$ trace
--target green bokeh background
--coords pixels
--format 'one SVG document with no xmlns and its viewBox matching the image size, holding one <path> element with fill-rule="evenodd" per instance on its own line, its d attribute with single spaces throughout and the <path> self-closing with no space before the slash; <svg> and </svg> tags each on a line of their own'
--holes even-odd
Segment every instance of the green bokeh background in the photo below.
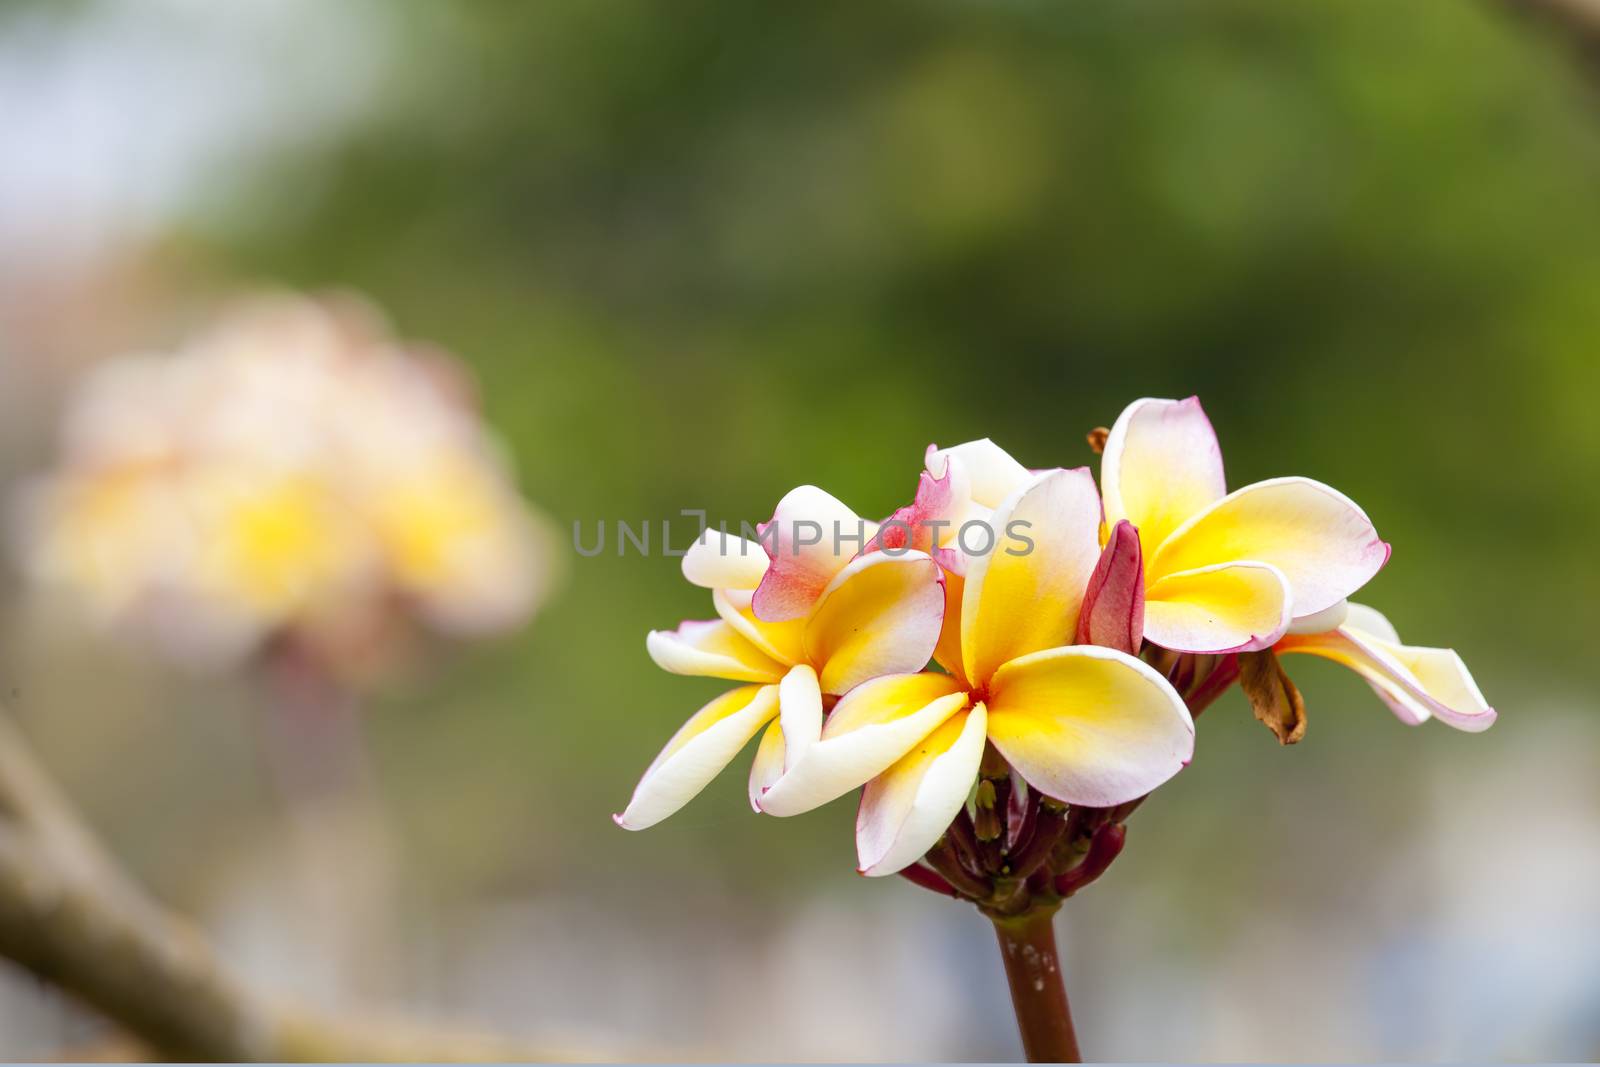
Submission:
<svg viewBox="0 0 1600 1067">
<path fill-rule="evenodd" d="M 570 547 L 572 524 L 667 519 L 690 507 L 736 522 L 762 519 L 792 485 L 819 483 L 866 515 L 884 515 L 911 493 L 925 445 L 990 436 L 1031 466 L 1093 464 L 1083 436 L 1138 396 L 1201 396 L 1221 436 L 1231 486 L 1290 472 L 1327 481 L 1363 503 L 1395 554 L 1364 594 L 1412 641 L 1458 648 L 1503 716 L 1486 736 L 1401 727 L 1354 676 L 1298 657 L 1288 662 L 1312 711 L 1306 742 L 1281 751 L 1234 693 L 1200 721 L 1198 760 L 1135 820 L 1128 856 L 1085 907 L 1150 910 L 1151 928 L 1197 959 L 1250 931 L 1264 897 L 1316 939 L 1362 938 L 1411 921 L 1362 896 L 1365 858 L 1413 849 L 1418 806 L 1448 768 L 1490 768 L 1570 739 L 1562 767 L 1597 769 L 1593 660 L 1600 606 L 1600 111 L 1589 59 L 1564 30 L 1488 0 L 1123 2 L 641 3 L 547 0 L 538 4 L 448 3 L 375 9 L 392 54 L 374 113 L 338 138 L 254 158 L 228 172 L 159 246 L 194 279 L 359 289 L 388 309 L 402 335 L 437 341 L 476 370 L 487 415 L 512 448 L 523 487 Z M 644 631 L 712 613 L 671 560 L 613 553 L 567 557 L 559 590 L 527 631 L 482 647 L 443 650 L 370 700 L 374 758 L 418 882 L 438 907 L 469 909 L 487 896 L 560 890 L 605 901 L 622 930 L 633 918 L 733 926 L 821 892 L 863 908 L 916 891 L 852 876 L 851 804 L 787 822 L 751 816 L 735 771 L 666 825 L 632 836 L 609 824 L 658 745 L 721 684 L 664 675 L 643 654 Z M 249 699 L 241 685 L 175 679 L 130 657 L 114 661 L 163 730 L 136 761 L 84 756 L 90 714 L 78 702 L 92 681 L 58 682 L 83 649 L 33 641 L 31 723 L 59 704 L 76 726 L 35 726 L 146 876 L 179 902 L 196 899 L 207 847 L 262 819 L 248 785 L 194 761 L 244 746 L 225 723 Z M 1463 819 L 1561 806 L 1588 849 L 1600 827 L 1593 789 L 1521 792 L 1486 771 L 1483 786 L 1452 798 Z M 1476 1046 L 1477 1054 L 1583 1058 L 1600 1048 L 1593 1018 L 1577 1012 Z M 1332 1026 L 1329 1044 L 1263 1046 L 1282 1055 L 1450 1055 L 1407 1030 L 1371 1043 Z M 1580 911 L 1562 919 L 1576 945 L 1600 946 L 1600 918 Z M 1014 1055 L 1002 1017 L 962 1052 Z M 646 1039 L 718 1042 L 661 1026 Z M 974 984 L 993 983 L 992 961 L 973 956 Z M 1236 974 L 1240 991 L 1293 980 Z M 1482 863 L 1497 863 L 1498 838 L 1481 841 Z M 1166 1045 L 1101 1046 L 1110 1057 Z"/>
</svg>

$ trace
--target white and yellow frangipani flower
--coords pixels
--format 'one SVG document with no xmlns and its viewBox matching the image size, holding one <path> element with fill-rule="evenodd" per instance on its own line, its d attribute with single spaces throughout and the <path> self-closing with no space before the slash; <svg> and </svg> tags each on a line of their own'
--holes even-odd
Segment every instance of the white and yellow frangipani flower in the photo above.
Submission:
<svg viewBox="0 0 1600 1067">
<path fill-rule="evenodd" d="M 652 631 L 646 647 L 658 666 L 673 672 L 750 683 L 716 698 L 691 717 L 650 765 L 616 823 L 629 830 L 645 829 L 675 812 L 701 791 L 763 727 L 767 728 L 753 763 L 750 781 L 752 801 L 801 758 L 822 729 L 824 695 L 840 696 L 873 677 L 917 670 L 927 664 L 940 635 L 944 609 L 943 577 L 938 564 L 922 552 L 848 554 L 835 550 L 831 526 L 826 526 L 821 549 L 810 543 L 812 527 L 795 539 L 796 523 L 847 521 L 853 534 L 856 515 L 820 489 L 804 486 L 785 497 L 772 521 L 785 526 L 781 534 L 766 526 L 762 545 L 709 529 L 682 560 L 689 581 L 710 588 L 719 619 L 685 622 L 676 631 Z M 800 609 L 801 614 L 770 622 L 756 616 L 758 602 L 784 615 Z M 770 559 L 763 545 L 778 545 Z"/>
<path fill-rule="evenodd" d="M 1273 648 L 1278 654 L 1307 653 L 1335 661 L 1359 673 L 1400 720 L 1412 726 L 1434 718 L 1463 731 L 1478 732 L 1487 729 L 1498 718 L 1458 654 L 1450 649 L 1403 645 L 1389 620 L 1372 607 L 1351 603 L 1336 626 L 1319 633 L 1285 635 Z"/>
<path fill-rule="evenodd" d="M 1389 558 L 1390 546 L 1380 539 L 1367 515 L 1349 498 L 1320 482 L 1300 477 L 1274 478 L 1227 493 L 1220 446 L 1197 397 L 1184 400 L 1141 399 L 1128 406 L 1115 422 L 1104 445 L 1101 480 L 1107 529 L 1126 519 L 1138 529 L 1145 569 L 1145 637 L 1154 643 L 1179 652 L 1214 653 L 1265 649 L 1291 630 L 1326 628 L 1317 615 L 1334 608 L 1373 577 Z"/>
<path fill-rule="evenodd" d="M 108 359 L 85 378 L 64 415 L 60 462 L 20 492 L 16 508 L 23 567 L 40 584 L 70 592 L 105 626 L 150 636 L 167 654 L 201 663 L 230 664 L 272 649 L 274 638 L 291 634 L 342 662 L 349 635 L 381 634 L 398 606 L 436 629 L 456 633 L 503 629 L 525 621 L 545 592 L 550 555 L 542 522 L 517 494 L 508 463 L 473 405 L 465 374 L 440 353 L 412 351 L 390 336 L 376 312 L 351 298 L 318 300 L 283 293 L 243 301 L 171 354 Z"/>
<path fill-rule="evenodd" d="M 949 673 L 927 671 L 878 677 L 851 690 L 832 710 L 818 735 L 757 800 L 762 811 L 785 816 L 809 810 L 865 785 L 856 827 L 860 869 L 868 875 L 891 874 L 913 863 L 934 844 L 962 808 L 976 779 L 987 738 L 1031 787 L 1068 803 L 1107 807 L 1140 797 L 1173 776 L 1193 755 L 1194 724 L 1181 698 L 1155 669 L 1122 652 L 1090 645 L 1071 646 L 1084 591 L 1099 558 L 1100 503 L 1087 469 L 1016 474 L 1023 482 L 995 503 L 990 520 L 997 531 L 1024 530 L 1031 544 L 998 542 L 994 551 L 966 559 L 966 578 L 947 575 L 948 605 L 938 658 Z"/>
</svg>

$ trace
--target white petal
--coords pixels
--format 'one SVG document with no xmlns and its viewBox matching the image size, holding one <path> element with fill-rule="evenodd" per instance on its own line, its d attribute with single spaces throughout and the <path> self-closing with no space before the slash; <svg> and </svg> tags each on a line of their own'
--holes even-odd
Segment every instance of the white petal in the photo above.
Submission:
<svg viewBox="0 0 1600 1067">
<path fill-rule="evenodd" d="M 691 717 L 656 757 L 641 779 L 626 810 L 613 818 L 619 826 L 631 830 L 645 829 L 673 814 L 706 787 L 778 710 L 777 686 L 744 686 L 716 698 Z"/>
<path fill-rule="evenodd" d="M 676 631 L 651 631 L 647 636 L 647 651 L 659 667 L 676 674 L 717 677 L 737 681 L 773 683 L 781 679 L 787 668 L 763 653 L 722 619 L 702 621 L 685 621 Z"/>
<path fill-rule="evenodd" d="M 915 862 L 939 840 L 962 809 L 978 773 L 986 742 L 986 711 L 981 702 L 968 711 L 954 715 L 893 766 L 866 784 L 857 818 L 857 847 L 860 873 L 870 876 L 890 875 Z"/>
<path fill-rule="evenodd" d="M 768 556 L 760 544 L 708 527 L 687 551 L 681 565 L 684 576 L 691 582 L 704 588 L 754 590 L 759 584 L 769 564 Z"/>
<path fill-rule="evenodd" d="M 836 705 L 823 727 L 821 737 L 758 801 L 763 812 L 788 817 L 818 807 L 859 787 L 886 770 L 967 703 L 967 696 L 948 675 L 924 674 L 881 677 L 857 687 Z"/>
</svg>

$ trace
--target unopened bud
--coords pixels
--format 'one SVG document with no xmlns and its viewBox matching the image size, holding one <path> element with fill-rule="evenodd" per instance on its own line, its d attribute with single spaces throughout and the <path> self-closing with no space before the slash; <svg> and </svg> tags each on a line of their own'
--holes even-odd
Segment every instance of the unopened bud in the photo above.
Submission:
<svg viewBox="0 0 1600 1067">
<path fill-rule="evenodd" d="M 1000 814 L 997 810 L 997 797 L 994 782 L 989 779 L 981 779 L 976 790 L 974 820 L 974 832 L 979 841 L 988 842 L 997 840 L 1002 832 L 1002 824 Z"/>
<path fill-rule="evenodd" d="M 1137 529 L 1128 520 L 1120 520 L 1114 528 L 1090 578 L 1080 610 L 1076 638 L 1077 644 L 1096 644 L 1136 656 L 1142 642 L 1145 600 L 1142 552 Z"/>
</svg>

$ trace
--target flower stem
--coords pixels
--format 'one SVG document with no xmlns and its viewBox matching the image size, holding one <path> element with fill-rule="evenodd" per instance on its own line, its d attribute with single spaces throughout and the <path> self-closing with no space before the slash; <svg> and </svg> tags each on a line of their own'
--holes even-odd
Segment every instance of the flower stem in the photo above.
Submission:
<svg viewBox="0 0 1600 1067">
<path fill-rule="evenodd" d="M 1007 976 L 1024 1051 L 1029 1062 L 1082 1062 L 1066 993 L 1052 922 L 1058 905 L 1049 904 L 1015 916 L 991 915 Z"/>
</svg>

